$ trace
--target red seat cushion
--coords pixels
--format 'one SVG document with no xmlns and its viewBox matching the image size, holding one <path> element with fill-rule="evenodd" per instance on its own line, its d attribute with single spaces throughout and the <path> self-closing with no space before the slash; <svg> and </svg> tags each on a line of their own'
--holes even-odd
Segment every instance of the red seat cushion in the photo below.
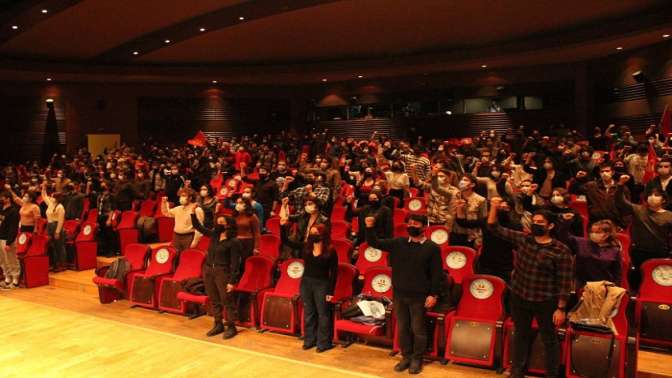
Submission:
<svg viewBox="0 0 672 378">
<path fill-rule="evenodd" d="M 177 294 L 177 298 L 182 301 L 194 303 L 198 303 L 204 305 L 208 302 L 208 298 L 207 295 L 199 295 L 193 294 L 186 292 L 180 292 Z"/>
<path fill-rule="evenodd" d="M 120 280 L 116 279 L 97 276 L 93 277 L 93 281 L 96 285 L 101 286 L 105 286 L 112 287 L 116 288 L 120 290 L 123 290 L 124 285 Z"/>
<path fill-rule="evenodd" d="M 354 333 L 361 334 L 366 334 L 376 336 L 382 336 L 384 332 L 384 327 L 381 325 L 371 325 L 363 324 L 355 322 L 348 320 L 342 319 L 335 321 L 335 328 L 341 331 Z"/>
</svg>

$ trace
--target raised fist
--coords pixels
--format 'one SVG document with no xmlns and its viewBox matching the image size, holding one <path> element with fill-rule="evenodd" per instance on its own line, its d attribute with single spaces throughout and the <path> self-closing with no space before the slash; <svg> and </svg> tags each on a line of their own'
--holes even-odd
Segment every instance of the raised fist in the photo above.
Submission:
<svg viewBox="0 0 672 378">
<path fill-rule="evenodd" d="M 288 205 L 289 201 L 289 197 L 286 197 L 282 198 L 281 202 L 282 206 L 284 206 Z"/>
<path fill-rule="evenodd" d="M 576 175 L 576 178 L 582 178 L 587 176 L 587 173 L 584 171 L 578 171 Z"/>
<path fill-rule="evenodd" d="M 564 213 L 561 215 L 564 220 L 569 221 L 573 219 L 574 219 L 574 213 L 568 212 L 569 213 Z"/>
<path fill-rule="evenodd" d="M 492 197 L 490 201 L 491 205 L 491 206 L 495 207 L 499 207 L 499 206 L 503 201 L 504 200 L 500 197 Z"/>
<path fill-rule="evenodd" d="M 619 178 L 619 185 L 624 185 L 630 180 L 630 176 L 628 175 L 621 175 Z"/>
<path fill-rule="evenodd" d="M 375 218 L 376 217 L 370 217 L 370 216 L 365 218 L 365 223 L 366 227 L 372 227 L 374 226 L 376 221 Z"/>
</svg>

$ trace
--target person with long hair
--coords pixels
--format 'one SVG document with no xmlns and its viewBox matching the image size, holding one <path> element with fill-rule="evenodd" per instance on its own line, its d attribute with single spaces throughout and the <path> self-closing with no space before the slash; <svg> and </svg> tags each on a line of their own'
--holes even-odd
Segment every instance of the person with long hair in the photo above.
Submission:
<svg viewBox="0 0 672 378">
<path fill-rule="evenodd" d="M 236 222 L 238 233 L 237 239 L 242 243 L 241 264 L 241 272 L 244 268 L 244 264 L 246 259 L 254 254 L 258 255 L 261 235 L 261 229 L 260 222 L 256 215 L 250 199 L 241 197 L 236 198 L 236 202 L 234 207 L 233 216 Z"/>
<path fill-rule="evenodd" d="M 295 256 L 299 256 L 304 248 L 303 244 L 307 242 L 310 235 L 311 227 L 323 224 L 330 230 L 330 220 L 320 212 L 320 203 L 314 195 L 307 195 L 305 198 L 305 205 L 303 209 L 294 209 L 299 213 L 290 215 L 289 202 L 289 197 L 283 198 L 279 216 L 282 222 L 286 221 L 297 224 L 296 233 L 292 238 L 295 242 L 301 244 L 286 244 L 293 250 L 292 253 Z M 297 246 L 299 247 L 292 247 L 292 245 Z"/>
<path fill-rule="evenodd" d="M 304 262 L 304 272 L 302 277 L 300 291 L 304 309 L 304 336 L 303 349 L 307 350 L 317 346 L 316 352 L 321 353 L 333 348 L 330 331 L 330 324 L 331 316 L 328 303 L 333 296 L 338 272 L 338 258 L 335 250 L 331 243 L 328 227 L 324 224 L 315 225 L 310 228 L 309 235 L 306 243 L 292 242 L 288 237 L 288 221 L 285 217 L 280 220 L 282 225 L 281 233 L 282 241 L 297 249 L 302 248 L 301 258 Z"/>
<path fill-rule="evenodd" d="M 237 334 L 235 323 L 237 319 L 237 313 L 231 293 L 241 276 L 240 264 L 242 249 L 242 243 L 236 238 L 237 228 L 235 219 L 231 217 L 217 216 L 214 227 L 210 228 L 205 227 L 198 218 L 195 212 L 196 204 L 190 204 L 191 221 L 195 229 L 210 238 L 210 242 L 205 263 L 203 269 L 203 276 L 206 292 L 212 307 L 214 318 L 214 326 L 206 335 L 210 337 L 224 332 L 223 339 L 230 339 Z M 222 311 L 226 310 L 227 324 L 223 323 Z"/>
<path fill-rule="evenodd" d="M 49 238 L 50 249 L 52 253 L 52 257 L 51 262 L 55 272 L 64 271 L 67 261 L 67 256 L 65 248 L 65 234 L 63 228 L 65 217 L 65 209 L 61 202 L 62 200 L 62 192 L 55 192 L 50 197 L 47 193 L 47 182 L 42 184 L 42 197 L 47 206 L 46 214 L 47 220 L 47 230 Z"/>
<path fill-rule="evenodd" d="M 21 270 L 20 264 L 17 258 L 16 249 L 16 241 L 18 233 L 19 223 L 19 213 L 18 208 L 13 202 L 12 193 L 5 191 L 0 194 L 0 267 L 3 271 L 4 281 L 0 283 L 0 288 L 5 289 L 13 289 L 18 287 Z"/>
<path fill-rule="evenodd" d="M 201 186 L 199 192 L 198 201 L 199 207 L 203 210 L 204 216 L 203 224 L 205 227 L 212 228 L 214 225 L 214 221 L 215 215 L 217 211 L 218 203 L 217 199 L 213 197 L 213 191 L 211 186 L 205 184 Z"/>
<path fill-rule="evenodd" d="M 41 212 L 39 206 L 35 203 L 37 196 L 35 192 L 25 192 L 21 198 L 13 192 L 10 185 L 4 185 L 11 195 L 14 202 L 20 207 L 19 211 L 20 219 L 20 232 L 28 232 L 32 233 L 36 231 L 37 222 L 41 217 Z"/>
</svg>

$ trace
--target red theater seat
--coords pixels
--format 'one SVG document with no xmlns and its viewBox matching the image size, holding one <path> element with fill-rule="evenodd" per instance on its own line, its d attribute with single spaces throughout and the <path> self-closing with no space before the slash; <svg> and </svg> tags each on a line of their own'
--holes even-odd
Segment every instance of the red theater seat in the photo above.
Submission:
<svg viewBox="0 0 672 378">
<path fill-rule="evenodd" d="M 273 235 L 280 237 L 280 218 L 278 217 L 270 217 L 266 222 L 266 230 Z"/>
<path fill-rule="evenodd" d="M 504 281 L 498 277 L 487 275 L 472 275 L 464 278 L 462 285 L 462 296 L 455 312 L 449 314 L 446 320 L 446 346 L 445 359 L 456 362 L 489 367 L 493 367 L 500 356 L 496 355 L 499 350 L 496 345 L 501 342 L 501 330 L 505 317 L 503 302 L 503 296 L 506 285 Z"/>
<path fill-rule="evenodd" d="M 281 241 L 279 237 L 275 235 L 271 234 L 265 234 L 260 236 L 260 254 L 269 258 L 275 260 L 279 257 L 280 251 Z"/>
<path fill-rule="evenodd" d="M 238 306 L 238 324 L 245 327 L 257 327 L 259 320 L 259 309 L 263 306 L 262 301 L 265 292 L 272 288 L 272 275 L 275 264 L 275 260 L 267 256 L 260 255 L 249 257 L 245 262 L 245 269 L 243 275 L 235 287 L 233 292 L 238 294 L 237 300 Z M 224 318 L 226 318 L 226 313 L 224 310 Z"/>
<path fill-rule="evenodd" d="M 367 243 L 362 243 L 359 247 L 359 251 L 357 260 L 355 265 L 360 274 L 360 275 L 365 275 L 367 271 L 375 267 L 384 267 L 388 266 L 388 252 L 384 251 L 371 247 L 369 247 Z M 363 279 L 363 276 L 359 277 Z"/>
<path fill-rule="evenodd" d="M 80 271 L 90 269 L 95 269 L 97 265 L 97 245 L 96 237 L 97 223 L 84 222 L 81 227 L 80 231 L 75 240 L 75 261 L 76 269 Z"/>
<path fill-rule="evenodd" d="M 47 285 L 49 284 L 49 258 L 47 253 L 49 238 L 43 234 L 39 234 L 19 233 L 17 237 L 17 244 L 23 244 L 21 248 L 25 253 L 19 253 L 17 247 L 17 255 L 22 265 L 23 282 L 25 287 L 29 288 Z M 25 238 L 24 243 L 20 243 L 22 238 Z M 27 249 L 24 245 L 28 244 Z"/>
<path fill-rule="evenodd" d="M 331 226 L 331 239 L 347 239 L 350 234 L 350 223 L 343 220 L 333 221 L 332 219 Z"/>
<path fill-rule="evenodd" d="M 545 357 L 544 346 L 541 337 L 538 333 L 538 325 L 536 319 L 533 319 L 532 326 L 534 336 L 527 360 L 527 372 L 531 374 L 541 375 L 545 375 Z M 509 369 L 512 364 L 512 357 L 513 339 L 515 330 L 513 320 L 509 318 L 506 321 L 504 327 L 504 340 L 503 344 L 504 348 L 502 362 L 504 369 Z M 560 341 L 559 350 L 559 361 L 563 361 L 566 353 L 566 346 L 565 337 L 566 329 L 557 327 L 556 332 Z"/>
<path fill-rule="evenodd" d="M 93 208 L 88 211 L 85 218 L 84 217 L 84 222 L 96 223 L 98 219 L 98 210 L 97 208 Z"/>
<path fill-rule="evenodd" d="M 665 348 L 672 348 L 672 259 L 651 259 L 644 262 L 641 267 L 642 279 L 639 295 L 636 300 L 635 311 L 636 322 L 641 342 L 646 345 Z"/>
<path fill-rule="evenodd" d="M 179 263 L 175 272 L 172 276 L 166 276 L 160 281 L 158 295 L 159 301 L 158 310 L 184 315 L 187 311 L 187 303 L 179 300 L 177 296 L 182 287 L 182 282 L 188 279 L 202 277 L 202 268 L 206 255 L 203 251 L 195 249 L 188 249 L 181 252 L 179 258 Z"/>
<path fill-rule="evenodd" d="M 617 233 L 616 236 L 621 244 L 622 248 L 622 278 L 620 283 L 617 283 L 622 287 L 629 291 L 628 274 L 632 268 L 630 255 L 630 251 L 631 239 L 628 233 Z"/>
<path fill-rule="evenodd" d="M 473 274 L 476 257 L 476 251 L 470 247 L 460 246 L 455 246 L 443 245 L 441 249 L 441 254 L 443 267 L 444 271 L 448 271 L 451 277 L 456 284 L 461 284 L 464 278 Z"/>
<path fill-rule="evenodd" d="M 408 225 L 406 223 L 402 223 L 400 224 L 396 224 L 394 227 L 393 236 L 396 237 L 403 237 L 407 238 L 409 237 L 407 229 Z"/>
<path fill-rule="evenodd" d="M 332 241 L 332 245 L 335 249 L 337 253 L 339 263 L 343 263 L 350 264 L 351 262 L 351 253 L 353 249 L 353 244 L 350 240 L 344 239 L 336 239 Z"/>
<path fill-rule="evenodd" d="M 346 207 L 342 206 L 334 206 L 332 212 L 331 216 L 330 218 L 332 223 L 336 221 L 345 221 Z"/>
<path fill-rule="evenodd" d="M 116 228 L 118 232 L 119 236 L 120 248 L 121 251 L 125 250 L 126 245 L 138 242 L 139 238 L 139 230 L 137 229 L 137 225 L 138 213 L 134 211 L 125 211 L 121 214 L 121 218 Z"/>
<path fill-rule="evenodd" d="M 144 217 L 154 217 L 156 209 L 157 204 L 155 200 L 149 199 L 145 199 L 147 200 L 142 201 L 139 211 L 139 216 Z"/>
<path fill-rule="evenodd" d="M 204 235 L 202 235 L 195 249 L 197 249 L 203 252 L 207 252 L 210 244 L 210 239 L 208 236 Z"/>
<path fill-rule="evenodd" d="M 174 227 L 175 221 L 173 217 L 160 216 L 155 219 L 157 232 L 158 242 L 164 243 L 165 242 L 172 242 L 174 233 Z"/>
<path fill-rule="evenodd" d="M 427 200 L 423 197 L 410 197 L 405 199 L 405 208 L 409 214 L 425 214 L 426 212 Z"/>
<path fill-rule="evenodd" d="M 389 345 L 393 344 L 393 337 L 394 321 L 391 312 L 387 313 L 385 325 L 371 325 L 358 323 L 348 319 L 341 319 L 340 313 L 340 309 L 337 309 L 334 325 L 334 342 L 340 342 L 342 333 L 348 333 L 356 335 L 363 338 L 368 339 Z M 364 274 L 364 285 L 362 293 L 367 299 L 381 299 L 383 298 L 392 299 L 392 269 L 386 266 L 384 267 L 372 267 Z"/>
<path fill-rule="evenodd" d="M 175 262 L 178 256 L 177 251 L 171 247 L 162 247 L 153 250 L 147 268 L 144 272 L 134 275 L 129 291 L 130 295 L 130 301 L 133 306 L 139 306 L 149 308 L 157 308 L 159 291 L 162 280 L 174 271 Z"/>
<path fill-rule="evenodd" d="M 570 378 L 599 377 L 604 376 L 618 378 L 626 378 L 626 360 L 631 362 L 634 366 L 627 368 L 635 373 L 637 356 L 628 355 L 629 351 L 635 355 L 639 345 L 638 339 L 634 340 L 634 348 L 628 348 L 628 322 L 627 317 L 628 295 L 623 295 L 616 317 L 612 318 L 618 334 L 612 338 L 612 334 L 599 333 L 575 328 L 570 325 L 567 331 L 567 346 L 565 366 L 565 377 Z"/>
<path fill-rule="evenodd" d="M 112 278 L 107 278 L 103 276 L 95 276 L 92 281 L 98 286 L 100 299 L 102 303 L 108 303 L 121 298 L 128 298 L 128 290 L 135 275 L 143 273 L 145 269 L 146 259 L 150 250 L 148 246 L 143 244 L 128 244 L 123 252 L 124 258 L 129 262 L 130 268 L 125 278 L 121 280 Z"/>
<path fill-rule="evenodd" d="M 299 288 L 304 269 L 303 260 L 299 259 L 288 259 L 282 263 L 279 270 L 281 275 L 274 289 L 268 291 L 264 293 L 261 311 L 261 329 L 275 331 L 294 335 L 297 331 L 297 325 L 299 306 L 300 293 Z"/>
<path fill-rule="evenodd" d="M 397 226 L 404 223 L 405 226 L 408 215 L 408 211 L 404 209 L 395 208 L 393 212 L 393 226 Z"/>
</svg>

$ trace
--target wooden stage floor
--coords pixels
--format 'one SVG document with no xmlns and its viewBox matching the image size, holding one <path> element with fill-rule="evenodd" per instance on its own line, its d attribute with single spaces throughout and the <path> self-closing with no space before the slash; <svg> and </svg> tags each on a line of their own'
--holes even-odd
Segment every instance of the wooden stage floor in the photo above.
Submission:
<svg viewBox="0 0 672 378">
<path fill-rule="evenodd" d="M 210 376 L 255 377 L 259 376 L 290 377 L 317 375 L 321 377 L 351 376 L 370 377 L 400 376 L 391 369 L 400 357 L 388 357 L 389 350 L 357 344 L 346 349 L 339 347 L 322 354 L 301 350 L 301 341 L 294 337 L 270 333 L 262 334 L 242 328 L 237 338 L 225 341 L 220 337 L 208 338 L 203 334 L 211 327 L 211 318 L 205 316 L 190 321 L 185 317 L 138 308 L 131 308 L 126 300 L 102 306 L 98 301 L 97 293 L 91 283 L 92 272 L 64 272 L 52 276 L 51 286 L 0 292 L 0 345 L 4 346 L 0 354 L 0 377 L 61 377 L 154 376 L 197 377 Z M 502 377 L 493 371 L 450 364 L 446 367 L 434 362 L 425 365 L 422 377 Z M 641 352 L 639 377 L 672 377 L 672 356 L 658 353 Z"/>
</svg>

